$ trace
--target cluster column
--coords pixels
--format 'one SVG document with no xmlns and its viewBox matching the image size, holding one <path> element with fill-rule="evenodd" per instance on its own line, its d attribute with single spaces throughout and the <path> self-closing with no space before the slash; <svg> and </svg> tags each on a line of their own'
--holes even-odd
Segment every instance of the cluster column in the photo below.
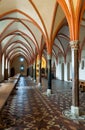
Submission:
<svg viewBox="0 0 85 130">
<path fill-rule="evenodd" d="M 33 78 L 33 65 L 31 65 L 30 68 L 30 74 L 32 80 Z"/>
<path fill-rule="evenodd" d="M 52 85 L 51 81 L 52 83 L 51 78 L 51 55 L 47 55 L 47 60 L 48 64 L 47 62 L 48 66 L 47 69 L 48 67 L 48 83 L 47 96 L 50 96 L 52 92 L 51 88 L 52 90 Z"/>
<path fill-rule="evenodd" d="M 40 87 L 42 86 L 41 81 L 41 59 L 39 59 L 38 63 L 39 61 L 39 80 L 38 87 L 42 88 Z"/>
<path fill-rule="evenodd" d="M 34 82 L 36 82 L 36 60 L 33 67 L 33 72 Z"/>
<path fill-rule="evenodd" d="M 79 66 L 78 57 L 79 43 L 78 41 L 71 41 L 70 43 L 71 47 L 72 57 L 72 100 L 71 113 L 75 116 L 79 116 Z"/>
<path fill-rule="evenodd" d="M 7 80 L 8 78 L 8 60 L 6 58 L 5 62 L 5 66 L 4 75 L 4 80 Z"/>
</svg>

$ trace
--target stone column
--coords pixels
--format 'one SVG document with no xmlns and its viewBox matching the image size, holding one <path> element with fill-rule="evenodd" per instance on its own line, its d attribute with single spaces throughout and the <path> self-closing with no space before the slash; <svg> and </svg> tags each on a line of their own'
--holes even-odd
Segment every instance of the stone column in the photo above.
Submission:
<svg viewBox="0 0 85 130">
<path fill-rule="evenodd" d="M 33 64 L 31 67 L 31 76 L 33 80 Z"/>
<path fill-rule="evenodd" d="M 33 68 L 33 72 L 34 78 L 34 82 L 36 82 L 36 63 L 35 61 Z"/>
<path fill-rule="evenodd" d="M 45 72 L 45 76 L 47 79 L 47 62 L 46 60 L 46 65 Z"/>
<path fill-rule="evenodd" d="M 34 69 L 32 64 L 30 67 L 29 65 L 29 75 L 31 79 L 32 81 L 33 79 L 34 74 L 33 76 L 34 73 L 33 72 Z"/>
<path fill-rule="evenodd" d="M 10 77 L 10 60 L 8 63 L 8 77 Z"/>
<path fill-rule="evenodd" d="M 2 73 L 1 69 L 2 71 L 2 62 L 0 60 L 0 82 L 3 81 Z"/>
<path fill-rule="evenodd" d="M 79 42 L 77 41 L 72 41 L 70 42 L 72 54 L 72 100 L 71 113 L 75 116 L 79 116 L 79 67 L 78 56 Z"/>
<path fill-rule="evenodd" d="M 4 77 L 5 67 L 5 55 L 3 53 L 2 58 L 2 78 L 4 81 Z"/>
<path fill-rule="evenodd" d="M 51 94 L 52 89 L 51 91 L 52 84 L 51 81 L 51 55 L 47 55 L 48 65 L 48 83 L 47 96 L 50 96 Z"/>
<path fill-rule="evenodd" d="M 7 80 L 8 78 L 8 60 L 6 58 L 5 62 L 5 66 L 4 73 L 4 80 Z"/>
<path fill-rule="evenodd" d="M 42 85 L 41 82 L 41 60 L 40 58 L 38 62 L 39 64 L 39 81 L 38 86 L 40 89 Z"/>
</svg>

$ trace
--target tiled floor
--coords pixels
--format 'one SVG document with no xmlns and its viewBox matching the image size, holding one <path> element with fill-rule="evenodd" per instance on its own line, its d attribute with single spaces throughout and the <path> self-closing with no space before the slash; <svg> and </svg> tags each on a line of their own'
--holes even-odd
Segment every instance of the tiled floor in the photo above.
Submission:
<svg viewBox="0 0 85 130">
<path fill-rule="evenodd" d="M 85 120 L 81 121 L 76 120 L 72 120 L 68 119 L 63 116 L 62 111 L 66 109 L 69 109 L 71 105 L 72 94 L 71 93 L 71 83 L 62 82 L 58 80 L 53 80 L 52 83 L 52 89 L 53 95 L 52 93 L 51 97 L 48 97 L 43 94 L 42 93 L 46 91 L 47 85 L 47 80 L 45 79 L 42 80 L 43 88 L 40 92 L 40 89 L 39 91 L 36 84 L 28 78 L 21 77 L 17 85 L 17 88 L 12 94 L 9 98 L 7 103 L 0 114 L 0 130 L 85 130 Z M 85 111 L 85 93 L 81 93 L 80 91 L 80 105 Z"/>
</svg>

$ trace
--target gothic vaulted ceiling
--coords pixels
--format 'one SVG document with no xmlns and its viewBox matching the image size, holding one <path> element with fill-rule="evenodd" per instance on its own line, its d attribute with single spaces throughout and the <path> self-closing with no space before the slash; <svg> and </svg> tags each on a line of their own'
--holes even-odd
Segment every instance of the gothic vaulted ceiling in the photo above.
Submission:
<svg viewBox="0 0 85 130">
<path fill-rule="evenodd" d="M 56 57 L 56 60 L 59 54 L 64 56 L 64 58 L 65 58 L 69 49 L 69 45 L 71 25 L 70 20 L 71 22 L 73 16 L 72 15 L 74 12 L 74 17 L 77 10 L 78 14 L 80 13 L 80 24 L 79 22 L 80 29 L 79 27 L 80 33 L 84 32 L 85 23 L 85 1 L 83 0 L 34 0 L 0 0 L 0 49 L 1 49 L 0 53 L 5 55 L 5 58 L 8 58 L 8 60 L 12 61 L 15 57 L 20 55 L 24 56 L 28 64 L 34 63 L 33 62 L 37 55 L 42 55 L 46 56 L 46 52 L 51 53 L 52 50 L 52 55 Z M 80 43 L 84 44 L 85 35 L 84 34 L 79 36 Z M 80 7 L 78 13 L 78 6 Z"/>
</svg>

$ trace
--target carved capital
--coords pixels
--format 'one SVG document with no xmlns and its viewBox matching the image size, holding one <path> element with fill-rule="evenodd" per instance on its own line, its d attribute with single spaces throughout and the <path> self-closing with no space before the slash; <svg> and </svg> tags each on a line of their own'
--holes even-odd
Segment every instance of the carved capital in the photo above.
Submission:
<svg viewBox="0 0 85 130">
<path fill-rule="evenodd" d="M 41 59 L 39 59 L 38 62 L 39 65 L 41 63 Z"/>
<path fill-rule="evenodd" d="M 34 70 L 35 68 L 36 63 L 34 61 L 33 68 Z"/>
<path fill-rule="evenodd" d="M 71 41 L 70 43 L 71 49 L 78 50 L 79 48 L 79 41 L 77 40 L 75 41 Z"/>
<path fill-rule="evenodd" d="M 52 56 L 48 54 L 47 57 L 48 61 L 49 60 L 53 57 Z"/>
</svg>

